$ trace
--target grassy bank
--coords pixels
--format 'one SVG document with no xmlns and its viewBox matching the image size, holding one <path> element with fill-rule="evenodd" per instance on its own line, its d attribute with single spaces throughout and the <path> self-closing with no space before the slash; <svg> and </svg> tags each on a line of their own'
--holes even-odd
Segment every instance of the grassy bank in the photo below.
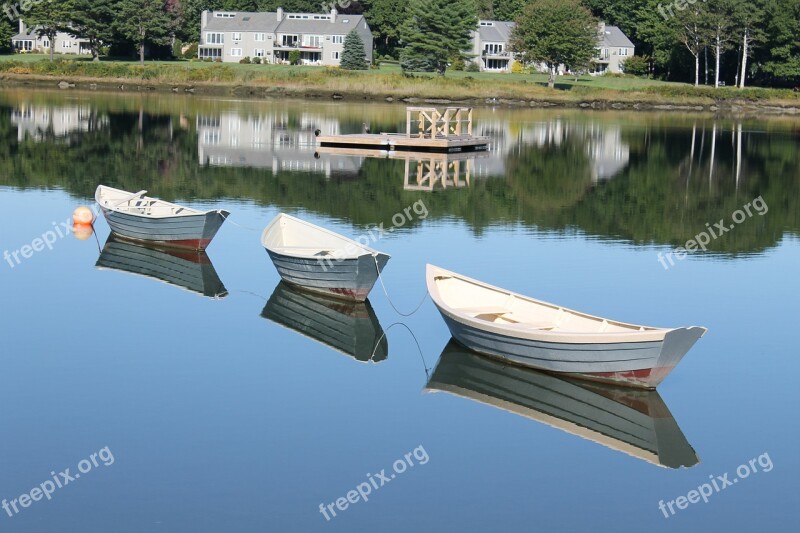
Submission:
<svg viewBox="0 0 800 533">
<path fill-rule="evenodd" d="M 216 88 L 248 88 L 253 96 L 266 96 L 272 93 L 307 95 L 317 93 L 346 97 L 465 101 L 551 102 L 556 104 L 575 105 L 587 102 L 613 102 L 630 105 L 663 105 L 717 107 L 747 105 L 800 108 L 800 94 L 789 90 L 753 88 L 746 89 L 701 87 L 629 77 L 603 76 L 559 77 L 556 89 L 546 88 L 546 74 L 510 74 L 450 72 L 444 77 L 426 73 L 404 75 L 397 66 L 392 65 L 361 72 L 346 71 L 334 68 L 299 66 L 233 64 L 215 64 L 199 62 L 148 62 L 144 67 L 135 62 L 119 61 L 96 62 L 60 58 L 53 62 L 36 55 L 0 56 L 0 77 L 8 81 L 40 80 L 67 81 L 76 83 L 109 82 L 151 86 L 155 88 L 176 85 Z"/>
</svg>

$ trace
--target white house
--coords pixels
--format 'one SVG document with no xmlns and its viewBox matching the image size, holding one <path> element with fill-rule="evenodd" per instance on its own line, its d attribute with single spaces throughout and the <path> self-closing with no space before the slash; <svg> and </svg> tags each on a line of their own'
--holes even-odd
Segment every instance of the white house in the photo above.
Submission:
<svg viewBox="0 0 800 533">
<path fill-rule="evenodd" d="M 515 22 L 504 21 L 480 20 L 477 30 L 473 32 L 472 41 L 472 50 L 473 60 L 479 67 L 481 71 L 496 72 L 511 72 L 516 61 L 515 54 L 510 51 L 510 38 Z M 607 72 L 619 73 L 623 71 L 623 63 L 626 58 L 634 55 L 634 45 L 617 26 L 608 26 L 601 22 L 598 28 L 598 43 L 596 56 L 592 65 L 591 74 L 601 74 Z M 546 71 L 543 65 L 539 70 Z M 563 66 L 559 71 L 564 72 Z"/>
<path fill-rule="evenodd" d="M 47 36 L 40 37 L 35 31 L 35 28 L 28 28 L 21 18 L 19 21 L 19 32 L 12 37 L 12 46 L 15 51 L 22 52 L 31 52 L 37 50 L 44 53 L 49 53 L 49 49 L 51 44 Z M 67 33 L 61 32 L 56 33 L 53 52 L 64 54 L 92 54 L 87 40 L 79 39 Z"/>
<path fill-rule="evenodd" d="M 201 33 L 198 54 L 200 58 L 220 59 L 224 62 L 238 62 L 245 57 L 258 57 L 268 63 L 288 63 L 291 51 L 299 51 L 301 64 L 332 66 L 340 65 L 344 39 L 349 32 L 354 30 L 361 36 L 368 62 L 372 62 L 373 38 L 368 24 L 363 15 L 341 15 L 334 8 L 328 14 L 300 13 L 285 13 L 281 7 L 275 12 L 203 12 L 201 19 Z"/>
</svg>

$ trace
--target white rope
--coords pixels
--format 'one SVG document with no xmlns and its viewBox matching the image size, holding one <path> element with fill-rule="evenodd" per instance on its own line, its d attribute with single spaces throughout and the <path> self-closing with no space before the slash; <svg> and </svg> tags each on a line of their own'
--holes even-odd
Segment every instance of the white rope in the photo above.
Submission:
<svg viewBox="0 0 800 533">
<path fill-rule="evenodd" d="M 242 225 L 238 223 L 233 220 L 230 220 L 229 223 L 234 225 L 238 227 L 249 231 L 262 232 L 263 230 L 258 228 L 254 228 Z M 220 213 L 223 218 L 224 221 L 228 221 L 230 214 L 226 215 L 222 213 Z"/>
<path fill-rule="evenodd" d="M 428 294 L 427 289 L 422 299 L 416 307 L 409 313 L 404 313 L 399 310 L 394 304 L 385 286 L 384 282 L 382 278 L 381 270 L 378 264 L 377 260 L 377 256 L 373 254 L 373 257 L 380 282 L 387 299 L 394 310 L 400 315 L 404 317 L 408 317 L 416 313 L 422 306 L 425 302 L 429 295 Z"/>
</svg>

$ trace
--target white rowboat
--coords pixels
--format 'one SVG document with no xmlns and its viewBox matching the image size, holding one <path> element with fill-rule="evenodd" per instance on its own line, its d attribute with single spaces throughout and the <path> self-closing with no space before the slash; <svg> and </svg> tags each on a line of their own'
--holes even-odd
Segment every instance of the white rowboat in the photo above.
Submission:
<svg viewBox="0 0 800 533">
<path fill-rule="evenodd" d="M 281 213 L 264 230 L 261 241 L 282 279 L 288 283 L 303 289 L 347 300 L 365 301 L 390 256 L 370 248 L 351 239 L 297 218 Z"/>
<path fill-rule="evenodd" d="M 145 196 L 147 191 L 133 193 L 101 185 L 97 188 L 95 197 L 112 231 L 119 236 L 130 240 L 196 250 L 205 250 L 229 214 L 223 210 L 202 211 Z"/>
<path fill-rule="evenodd" d="M 508 291 L 428 264 L 426 274 L 428 291 L 455 339 L 464 346 L 476 352 L 542 370 L 568 374 L 588 379 L 654 389 L 671 371 L 694 344 L 707 331 L 704 327 L 660 328 L 624 323 L 586 314 Z"/>
</svg>

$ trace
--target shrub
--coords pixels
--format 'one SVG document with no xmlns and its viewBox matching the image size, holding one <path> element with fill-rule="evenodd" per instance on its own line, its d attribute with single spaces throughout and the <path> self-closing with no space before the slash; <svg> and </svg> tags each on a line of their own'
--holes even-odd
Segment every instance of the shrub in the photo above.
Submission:
<svg viewBox="0 0 800 533">
<path fill-rule="evenodd" d="M 480 68 L 478 64 L 474 62 L 468 62 L 470 63 L 466 65 L 465 70 L 467 72 L 479 72 Z"/>
<path fill-rule="evenodd" d="M 251 59 L 251 63 L 254 64 L 261 64 L 262 62 L 262 58 L 260 57 L 255 57 Z"/>
<path fill-rule="evenodd" d="M 622 63 L 622 69 L 624 73 L 641 77 L 647 77 L 650 72 L 650 58 L 647 56 L 631 56 Z"/>
<path fill-rule="evenodd" d="M 183 44 L 181 40 L 177 39 L 175 39 L 172 46 L 172 57 L 177 59 L 178 58 L 182 58 L 183 56 L 182 50 L 183 46 Z"/>
<path fill-rule="evenodd" d="M 455 71 L 463 71 L 466 65 L 464 59 L 460 56 L 456 56 L 451 62 L 449 68 Z"/>
<path fill-rule="evenodd" d="M 198 44 L 194 43 L 192 43 L 183 54 L 184 59 L 193 59 L 198 57 Z"/>
<path fill-rule="evenodd" d="M 296 50 L 293 50 L 289 52 L 288 59 L 290 64 L 292 65 L 296 65 L 300 64 L 301 60 L 301 55 L 300 51 Z"/>
<path fill-rule="evenodd" d="M 513 61 L 511 69 L 511 72 L 517 74 L 521 74 L 525 72 L 525 69 L 521 62 L 511 60 Z"/>
<path fill-rule="evenodd" d="M 247 56 L 238 61 L 241 64 L 251 64 L 251 60 L 249 56 Z"/>
</svg>

